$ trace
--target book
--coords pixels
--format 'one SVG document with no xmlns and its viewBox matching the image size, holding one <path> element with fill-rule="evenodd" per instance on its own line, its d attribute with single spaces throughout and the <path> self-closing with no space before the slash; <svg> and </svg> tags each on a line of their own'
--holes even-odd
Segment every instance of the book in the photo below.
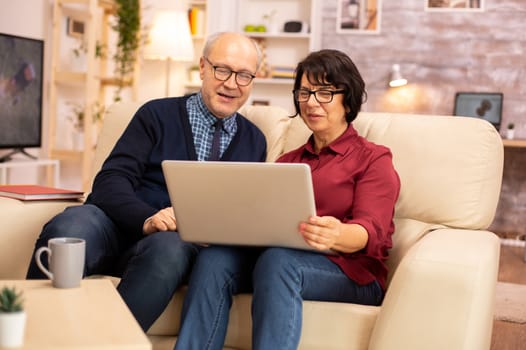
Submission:
<svg viewBox="0 0 526 350">
<path fill-rule="evenodd" d="M 188 11 L 188 15 L 191 34 L 194 36 L 200 36 L 204 35 L 205 31 L 204 25 L 206 20 L 204 10 L 198 7 L 193 6 Z"/>
<path fill-rule="evenodd" d="M 0 185 L 0 196 L 23 200 L 25 201 L 36 200 L 47 200 L 70 199 L 79 199 L 84 196 L 84 192 L 66 189 L 36 185 Z"/>
</svg>

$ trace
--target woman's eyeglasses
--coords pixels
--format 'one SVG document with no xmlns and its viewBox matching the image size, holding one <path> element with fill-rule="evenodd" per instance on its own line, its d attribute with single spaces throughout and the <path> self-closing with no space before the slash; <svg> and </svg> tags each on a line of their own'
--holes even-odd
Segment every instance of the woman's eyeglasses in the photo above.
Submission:
<svg viewBox="0 0 526 350">
<path fill-rule="evenodd" d="M 296 89 L 298 90 L 293 90 L 294 98 L 297 102 L 307 102 L 310 98 L 311 95 L 313 95 L 318 103 L 328 103 L 332 102 L 334 94 L 340 94 L 344 93 L 344 90 L 336 90 L 322 89 L 318 90 Z"/>
</svg>

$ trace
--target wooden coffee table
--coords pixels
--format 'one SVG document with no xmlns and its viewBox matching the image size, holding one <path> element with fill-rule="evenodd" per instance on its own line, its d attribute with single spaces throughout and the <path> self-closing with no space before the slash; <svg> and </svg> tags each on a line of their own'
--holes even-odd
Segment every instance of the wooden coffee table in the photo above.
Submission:
<svg viewBox="0 0 526 350">
<path fill-rule="evenodd" d="M 113 285 L 110 280 L 102 279 L 84 279 L 79 288 L 65 289 L 52 288 L 50 280 L 22 280 L 14 281 L 0 280 L 0 288 L 4 286 L 14 286 L 19 290 L 23 290 L 27 317 L 24 346 L 17 349 L 66 349 L 70 350 L 81 349 L 116 349 L 151 350 L 151 344 Z"/>
</svg>

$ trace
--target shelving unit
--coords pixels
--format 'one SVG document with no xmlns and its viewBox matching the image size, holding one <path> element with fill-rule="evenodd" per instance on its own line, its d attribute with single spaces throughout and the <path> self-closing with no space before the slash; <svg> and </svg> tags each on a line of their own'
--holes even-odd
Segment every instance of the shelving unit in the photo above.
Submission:
<svg viewBox="0 0 526 350">
<path fill-rule="evenodd" d="M 264 42 L 265 60 L 267 67 L 267 76 L 255 79 L 254 88 L 249 103 L 267 103 L 280 106 L 286 109 L 292 114 L 294 109 L 292 99 L 293 78 L 273 78 L 273 67 L 287 67 L 292 73 L 298 62 L 310 52 L 319 48 L 319 40 L 317 36 L 319 32 L 321 6 L 318 0 L 240 0 L 237 15 L 237 31 L 243 31 L 247 25 L 264 25 L 268 32 L 249 32 L 245 33 L 255 39 Z M 298 32 L 284 32 L 285 22 L 296 21 L 302 23 L 302 29 Z"/>
<path fill-rule="evenodd" d="M 320 45 L 319 30 L 321 23 L 321 0 L 207 0 L 207 12 L 215 14 L 211 19 L 209 15 L 207 27 L 209 32 L 224 31 L 233 31 L 244 32 L 245 25 L 265 25 L 267 32 L 245 32 L 257 41 L 264 41 L 265 51 L 265 62 L 269 70 L 274 66 L 284 66 L 294 69 L 299 61 L 305 57 L 309 52 L 319 49 Z M 251 97 L 247 103 L 267 103 L 283 107 L 293 113 L 292 93 L 293 79 L 265 77 L 255 79 Z M 300 32 L 284 32 L 284 23 L 290 21 L 301 21 L 303 28 L 308 25 L 308 29 Z"/>
<path fill-rule="evenodd" d="M 82 190 L 89 191 L 94 153 L 94 148 L 99 125 L 93 122 L 98 109 L 108 106 L 107 89 L 116 87 L 119 81 L 115 78 L 109 75 L 110 39 L 111 20 L 117 9 L 117 3 L 113 0 L 55 0 L 53 3 L 51 67 L 49 96 L 50 100 L 49 137 L 48 157 L 66 162 L 79 162 L 82 180 Z M 79 109 L 83 114 L 82 127 L 84 131 L 83 146 L 79 149 L 74 149 L 71 141 L 68 145 L 67 138 L 72 132 L 71 122 L 68 123 L 67 115 L 72 114 L 67 105 L 71 100 L 79 103 Z M 132 99 L 137 97 L 138 63 L 136 63 L 132 77 L 124 82 L 124 86 L 131 88 Z M 83 53 L 79 54 L 85 61 L 75 65 L 75 58 L 71 55 L 75 46 L 80 44 Z M 97 57 L 97 46 L 105 49 L 106 54 L 101 57 Z M 73 22 L 81 25 L 78 32 L 74 32 Z"/>
<path fill-rule="evenodd" d="M 199 90 L 201 86 L 200 82 L 191 81 L 190 76 L 190 68 L 193 66 L 198 65 L 199 61 L 207 35 L 208 19 L 207 20 L 208 15 L 207 0 L 190 0 L 188 4 L 189 8 L 188 10 L 195 8 L 201 11 L 201 16 L 200 20 L 202 21 L 201 29 L 194 33 L 192 33 L 192 37 L 194 48 L 194 61 L 185 65 L 186 82 L 184 84 L 185 93 L 190 93 L 195 92 Z"/>
<path fill-rule="evenodd" d="M 265 25 L 269 31 L 265 32 L 247 32 L 246 34 L 258 41 L 265 41 L 266 64 L 270 67 L 274 65 L 295 68 L 296 64 L 310 52 L 319 49 L 320 45 L 319 30 L 321 23 L 321 0 L 209 0 L 207 1 L 190 1 L 190 5 L 198 3 L 206 9 L 206 23 L 207 33 L 222 31 L 232 31 L 243 32 L 246 24 L 259 25 Z M 293 79 L 275 78 L 266 76 L 256 78 L 254 82 L 254 89 L 248 103 L 267 103 L 283 107 L 293 113 L 292 93 Z M 298 21 L 308 25 L 309 31 L 295 32 L 283 32 L 284 23 L 289 21 Z M 188 92 L 197 90 L 199 85 L 188 83 L 184 85 Z M 276 25 L 270 23 L 263 17 L 272 13 L 272 18 Z M 196 46 L 196 63 L 202 50 L 202 46 Z M 194 43 L 203 44 L 203 38 L 195 38 Z"/>
</svg>

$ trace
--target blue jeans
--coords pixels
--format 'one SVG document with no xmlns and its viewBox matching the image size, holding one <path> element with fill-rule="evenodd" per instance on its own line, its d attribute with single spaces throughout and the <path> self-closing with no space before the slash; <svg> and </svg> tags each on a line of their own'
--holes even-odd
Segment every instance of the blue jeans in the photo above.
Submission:
<svg viewBox="0 0 526 350">
<path fill-rule="evenodd" d="M 297 349 L 300 340 L 302 323 L 302 300 L 345 302 L 372 305 L 380 305 L 384 293 L 376 281 L 362 286 L 349 279 L 339 267 L 322 254 L 283 248 L 253 249 L 247 248 L 214 246 L 202 249 L 196 261 L 190 280 L 188 292 L 183 305 L 182 324 L 175 349 L 187 350 L 222 349 L 226 333 L 233 294 L 253 292 L 252 311 L 253 328 L 252 335 L 252 349 L 256 350 L 281 349 Z"/>
<path fill-rule="evenodd" d="M 35 244 L 35 250 L 42 246 L 46 246 L 49 239 L 57 237 L 78 237 L 86 240 L 85 276 L 101 274 L 122 277 L 117 290 L 145 332 L 162 312 L 179 286 L 188 281 L 188 277 L 199 248 L 195 245 L 181 241 L 177 232 L 161 232 L 141 237 L 128 237 L 125 232 L 121 232 L 104 212 L 94 205 L 84 204 L 84 205 L 69 207 L 46 224 Z M 40 270 L 32 257 L 27 274 L 27 279 L 42 279 L 47 278 Z M 47 266 L 47 258 L 42 262 Z"/>
</svg>

